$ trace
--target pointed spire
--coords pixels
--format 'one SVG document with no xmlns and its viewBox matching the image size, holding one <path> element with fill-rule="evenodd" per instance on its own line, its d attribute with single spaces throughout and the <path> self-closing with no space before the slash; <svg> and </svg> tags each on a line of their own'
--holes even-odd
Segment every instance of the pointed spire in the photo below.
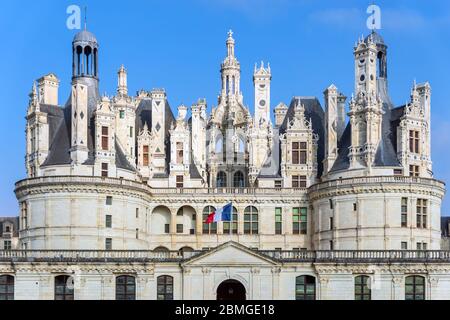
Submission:
<svg viewBox="0 0 450 320">
<path fill-rule="evenodd" d="M 84 25 L 84 29 L 86 32 L 87 28 L 87 6 L 85 6 L 85 10 Z"/>
<path fill-rule="evenodd" d="M 228 37 L 226 42 L 227 46 L 227 56 L 230 57 L 234 57 L 234 49 L 235 41 L 232 36 L 233 34 L 232 30 L 230 29 L 228 33 Z"/>
</svg>

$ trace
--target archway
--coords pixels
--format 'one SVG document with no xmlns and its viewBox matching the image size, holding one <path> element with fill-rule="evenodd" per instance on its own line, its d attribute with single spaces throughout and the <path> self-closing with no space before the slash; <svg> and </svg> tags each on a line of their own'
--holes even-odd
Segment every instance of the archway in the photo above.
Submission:
<svg viewBox="0 0 450 320">
<path fill-rule="evenodd" d="M 221 283 L 217 289 L 217 300 L 246 300 L 246 290 L 244 286 L 240 282 L 236 280 L 231 279 L 225 281 Z"/>
</svg>

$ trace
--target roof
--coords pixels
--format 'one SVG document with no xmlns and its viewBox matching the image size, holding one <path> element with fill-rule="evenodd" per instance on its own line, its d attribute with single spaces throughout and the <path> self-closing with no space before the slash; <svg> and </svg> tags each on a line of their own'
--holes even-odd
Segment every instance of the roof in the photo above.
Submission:
<svg viewBox="0 0 450 320">
<path fill-rule="evenodd" d="M 381 35 L 374 30 L 372 30 L 371 34 L 368 35 L 364 40 L 364 42 L 367 44 L 369 41 L 370 38 L 375 44 L 380 45 L 385 45 L 384 39 L 383 39 Z"/>
<path fill-rule="evenodd" d="M 325 114 L 323 109 L 319 101 L 316 97 L 301 96 L 299 97 L 295 97 L 292 99 L 285 118 L 280 128 L 280 133 L 286 132 L 288 122 L 292 120 L 294 116 L 295 112 L 295 106 L 299 103 L 305 107 L 305 110 L 304 114 L 306 119 L 311 121 L 313 132 L 318 135 L 319 139 L 317 143 L 318 143 L 317 159 L 318 169 L 318 176 L 321 176 L 323 171 L 323 163 L 325 152 L 325 141 L 324 139 L 325 135 L 324 120 Z"/>
<path fill-rule="evenodd" d="M 75 35 L 73 39 L 73 42 L 84 42 L 97 43 L 97 40 L 94 34 L 86 30 L 82 30 Z"/>
<path fill-rule="evenodd" d="M 449 237 L 450 235 L 449 225 L 450 221 L 450 217 L 441 217 L 441 233 L 442 237 Z"/>
<path fill-rule="evenodd" d="M 19 235 L 19 217 L 17 216 L 15 217 L 0 217 L 0 237 L 3 237 L 3 227 L 5 223 L 11 223 L 13 226 L 13 237 L 18 237 Z"/>
<path fill-rule="evenodd" d="M 404 113 L 404 106 L 395 108 L 389 96 L 387 88 L 387 80 L 381 77 L 378 81 L 378 93 L 382 101 L 383 106 L 382 127 L 381 139 L 375 154 L 374 165 L 376 167 L 395 167 L 400 166 L 397 156 L 397 129 L 400 119 Z M 338 142 L 338 156 L 330 172 L 341 171 L 349 168 L 350 163 L 348 156 L 351 143 L 351 124 L 348 123 L 341 138 Z"/>
</svg>

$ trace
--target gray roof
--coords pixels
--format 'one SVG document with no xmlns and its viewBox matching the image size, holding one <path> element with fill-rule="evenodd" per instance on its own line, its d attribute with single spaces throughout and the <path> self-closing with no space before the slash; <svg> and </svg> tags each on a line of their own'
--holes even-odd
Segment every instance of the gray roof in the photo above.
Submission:
<svg viewBox="0 0 450 320">
<path fill-rule="evenodd" d="M 75 35 L 73 39 L 73 42 L 84 42 L 97 43 L 97 40 L 94 34 L 86 30 L 82 30 Z"/>
<path fill-rule="evenodd" d="M 299 103 L 305 106 L 305 118 L 311 121 L 313 132 L 319 136 L 318 145 L 318 153 L 317 157 L 318 167 L 318 175 L 320 177 L 323 171 L 324 147 L 324 112 L 317 97 L 294 97 L 291 101 L 284 120 L 282 124 L 279 128 L 279 133 L 281 134 L 286 132 L 288 124 L 293 118 L 295 113 L 295 106 Z M 275 133 L 272 149 L 274 153 L 269 155 L 258 176 L 260 178 L 277 178 L 281 177 L 281 146 L 276 133 Z"/>
<path fill-rule="evenodd" d="M 364 39 L 364 42 L 367 44 L 369 40 L 370 37 L 374 43 L 378 45 L 385 45 L 384 39 L 381 36 L 381 35 L 374 30 Z"/>
<path fill-rule="evenodd" d="M 0 237 L 3 237 L 3 225 L 6 223 L 11 223 L 13 226 L 13 235 L 14 237 L 18 237 L 19 235 L 19 217 L 17 216 L 15 217 L 0 217 Z"/>
<path fill-rule="evenodd" d="M 136 132 L 139 133 L 143 128 L 146 123 L 150 131 L 152 127 L 152 98 L 143 98 L 140 102 L 137 108 L 136 113 Z M 170 165 L 169 167 L 170 159 L 170 137 L 169 132 L 171 124 L 176 122 L 169 104 L 167 100 L 165 102 L 165 121 L 164 125 L 165 135 L 166 159 L 166 167 L 169 172 L 170 169 Z M 136 144 L 136 153 L 138 149 Z"/>
<path fill-rule="evenodd" d="M 382 101 L 383 106 L 382 129 L 381 140 L 375 155 L 374 166 L 379 167 L 395 167 L 400 166 L 397 156 L 397 129 L 400 119 L 403 115 L 404 111 L 404 106 L 396 108 L 395 109 L 389 96 L 387 88 L 387 80 L 381 77 L 378 81 L 378 92 Z M 338 156 L 331 170 L 331 172 L 348 169 L 350 164 L 348 156 L 351 143 L 351 126 L 349 122 L 341 138 L 338 142 Z"/>
<path fill-rule="evenodd" d="M 71 141 L 71 131 L 72 127 L 71 123 L 72 105 L 71 97 L 70 96 L 64 108 L 57 106 L 45 105 L 41 105 L 41 111 L 48 113 L 49 129 L 50 129 L 49 136 L 50 143 L 49 154 L 41 167 L 69 164 L 72 162 L 70 155 Z M 98 92 L 98 80 L 91 78 L 78 78 L 77 81 L 88 86 L 88 115 L 90 120 L 88 123 L 88 139 L 87 143 L 89 152 L 89 157 L 84 165 L 92 165 L 94 162 L 94 152 L 95 130 L 93 119 L 97 104 L 100 99 Z M 135 171 L 134 167 L 130 164 L 121 148 L 116 141 L 115 145 L 116 151 L 116 166 L 119 168 L 132 171 Z"/>
<path fill-rule="evenodd" d="M 449 222 L 450 224 L 450 217 L 441 217 L 441 233 L 442 237 L 450 237 Z"/>
<path fill-rule="evenodd" d="M 312 125 L 313 132 L 318 135 L 319 139 L 318 142 L 317 165 L 318 163 L 318 176 L 321 177 L 323 170 L 323 163 L 325 151 L 325 133 L 324 120 L 325 114 L 318 99 L 315 97 L 294 97 L 291 102 L 289 107 L 285 118 L 280 128 L 280 133 L 284 133 L 287 128 L 288 121 L 291 121 L 294 116 L 295 110 L 295 106 L 299 103 L 305 107 L 305 118 L 311 121 Z"/>
</svg>

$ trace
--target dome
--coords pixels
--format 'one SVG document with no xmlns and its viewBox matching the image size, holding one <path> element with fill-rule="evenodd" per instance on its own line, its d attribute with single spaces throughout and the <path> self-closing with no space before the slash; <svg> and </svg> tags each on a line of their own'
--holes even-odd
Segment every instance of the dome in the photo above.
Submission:
<svg viewBox="0 0 450 320">
<path fill-rule="evenodd" d="M 73 42 L 86 42 L 97 43 L 97 40 L 94 34 L 86 30 L 85 30 L 78 32 L 74 37 Z"/>
<path fill-rule="evenodd" d="M 373 42 L 378 45 L 385 45 L 383 38 L 375 31 L 371 31 L 373 32 L 365 38 L 364 41 L 367 44 L 370 38 Z"/>
</svg>

